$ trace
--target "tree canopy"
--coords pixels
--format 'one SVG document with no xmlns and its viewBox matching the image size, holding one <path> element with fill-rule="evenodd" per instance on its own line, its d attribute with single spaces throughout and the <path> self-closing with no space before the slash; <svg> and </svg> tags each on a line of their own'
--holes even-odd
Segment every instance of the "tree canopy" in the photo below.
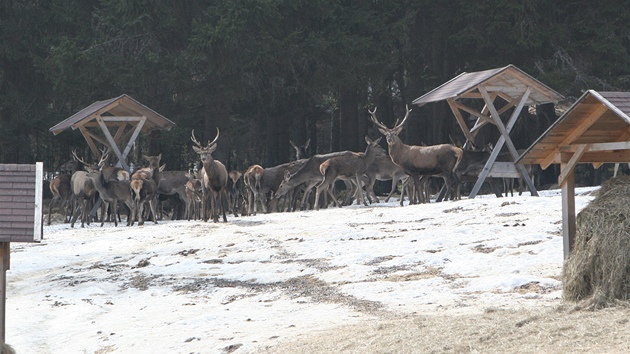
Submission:
<svg viewBox="0 0 630 354">
<path fill-rule="evenodd" d="M 471 72 L 513 64 L 569 98 L 579 97 L 584 89 L 627 90 L 630 86 L 630 10 L 623 1 L 615 0 L 603 3 L 579 1 L 550 4 L 541 0 L 509 2 L 495 0 L 459 1 L 237 0 L 192 1 L 146 0 L 8 0 L 0 3 L 0 163 L 30 163 L 44 160 L 47 171 L 54 171 L 69 158 L 71 149 L 86 149 L 84 138 L 76 132 L 66 132 L 54 137 L 47 129 L 92 103 L 126 93 L 178 124 L 174 130 L 142 138 L 133 156 L 162 153 L 169 169 L 188 169 L 196 156 L 190 151 L 190 133 L 193 128 L 201 139 L 213 138 L 217 127 L 222 131 L 216 158 L 225 162 L 229 168 L 242 170 L 254 163 L 269 166 L 289 161 L 292 157 L 289 139 L 301 144 L 309 138 L 314 153 L 345 149 L 361 152 L 365 134 L 377 135 L 367 120 L 367 108 L 378 106 L 379 118 L 389 125 L 404 114 L 405 104 L 464 71 Z M 443 144 L 460 131 L 445 105 L 434 104 L 413 111 L 403 135 L 408 144 Z M 534 129 L 515 129 L 516 140 L 529 145 L 554 119 L 542 114 Z"/>
</svg>

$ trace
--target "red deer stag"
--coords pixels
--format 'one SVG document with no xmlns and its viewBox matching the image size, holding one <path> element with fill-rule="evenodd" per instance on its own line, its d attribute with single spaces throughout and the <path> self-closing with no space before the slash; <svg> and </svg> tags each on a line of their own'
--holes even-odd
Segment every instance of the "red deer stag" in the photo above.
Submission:
<svg viewBox="0 0 630 354">
<path fill-rule="evenodd" d="M 193 129 L 191 135 L 191 140 L 197 146 L 192 146 L 193 150 L 198 154 L 203 165 L 201 173 L 204 188 L 203 191 L 203 208 L 202 217 L 204 221 L 208 220 L 211 213 L 214 222 L 218 222 L 218 207 L 220 207 L 224 223 L 227 222 L 225 207 L 225 203 L 228 203 L 228 208 L 234 210 L 234 217 L 238 216 L 236 210 L 231 207 L 229 199 L 227 195 L 227 188 L 228 173 L 224 164 L 212 157 L 212 153 L 217 149 L 216 143 L 220 133 L 217 127 L 217 134 L 214 140 L 209 142 L 205 147 L 195 138 Z"/>
<path fill-rule="evenodd" d="M 376 115 L 376 109 L 369 111 L 371 119 L 378 129 L 385 137 L 388 144 L 389 154 L 393 162 L 404 170 L 413 180 L 417 191 L 423 191 L 423 182 L 431 176 L 439 176 L 443 178 L 447 189 L 446 194 L 447 198 L 455 199 L 455 193 L 458 183 L 457 175 L 454 172 L 458 165 L 462 157 L 463 153 L 462 149 L 450 144 L 444 144 L 429 146 L 412 146 L 404 144 L 398 136 L 410 114 L 411 110 L 407 105 L 405 116 L 401 122 L 396 124 L 393 128 L 389 128 L 377 120 Z"/>
<path fill-rule="evenodd" d="M 375 158 L 378 144 L 382 138 L 372 141 L 366 135 L 365 140 L 367 144 L 366 150 L 362 153 L 353 153 L 349 155 L 333 157 L 320 164 L 320 172 L 323 177 L 320 183 L 316 186 L 315 203 L 315 209 L 319 211 L 319 197 L 322 191 L 327 191 L 335 204 L 340 207 L 341 206 L 334 195 L 331 187 L 337 178 L 344 178 L 353 181 L 356 185 L 356 194 L 357 203 L 361 202 L 366 206 L 368 205 L 362 187 L 361 179 L 364 174 Z"/>
<path fill-rule="evenodd" d="M 75 203 L 80 204 L 80 208 L 76 208 L 71 219 L 71 227 L 73 227 L 80 212 L 81 218 L 81 227 L 84 227 L 85 223 L 90 224 L 88 206 L 90 209 L 97 191 L 92 180 L 87 177 L 88 172 L 80 170 L 72 174 L 71 183 L 73 195 L 72 198 Z M 74 158 L 83 164 L 85 169 L 92 170 L 97 169 L 97 165 L 88 164 L 78 157 L 75 150 L 72 153 Z M 75 208 L 73 202 L 73 210 Z"/>
</svg>

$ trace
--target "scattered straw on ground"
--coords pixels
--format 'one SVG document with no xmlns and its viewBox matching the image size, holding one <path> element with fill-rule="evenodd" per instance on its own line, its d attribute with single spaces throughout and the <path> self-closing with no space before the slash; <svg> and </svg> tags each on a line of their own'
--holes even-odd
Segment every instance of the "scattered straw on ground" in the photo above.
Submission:
<svg viewBox="0 0 630 354">
<path fill-rule="evenodd" d="M 315 332 L 283 342 L 281 337 L 278 345 L 262 349 L 257 353 L 529 353 L 630 353 L 630 308 L 626 307 L 608 308 L 594 311 L 580 310 L 576 307 L 561 306 L 556 308 L 533 310 L 489 309 L 480 314 L 418 316 L 397 320 L 366 322 L 356 325 Z"/>
</svg>

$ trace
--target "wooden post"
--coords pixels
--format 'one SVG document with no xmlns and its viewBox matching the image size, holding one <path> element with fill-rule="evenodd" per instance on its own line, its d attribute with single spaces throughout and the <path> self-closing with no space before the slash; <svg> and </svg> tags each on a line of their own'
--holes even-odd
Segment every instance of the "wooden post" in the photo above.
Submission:
<svg viewBox="0 0 630 354">
<path fill-rule="evenodd" d="M 6 315 L 6 272 L 10 267 L 10 242 L 0 242 L 0 309 L 0 340 L 3 344 L 5 341 Z"/>
<path fill-rule="evenodd" d="M 574 171 L 567 172 L 566 170 L 571 168 L 571 166 L 567 166 L 572 154 L 562 154 L 561 172 L 562 176 L 566 173 L 561 185 L 562 201 L 562 214 L 563 236 L 563 241 L 564 259 L 567 259 L 573 249 L 575 241 L 576 225 L 575 202 L 575 188 Z"/>
</svg>

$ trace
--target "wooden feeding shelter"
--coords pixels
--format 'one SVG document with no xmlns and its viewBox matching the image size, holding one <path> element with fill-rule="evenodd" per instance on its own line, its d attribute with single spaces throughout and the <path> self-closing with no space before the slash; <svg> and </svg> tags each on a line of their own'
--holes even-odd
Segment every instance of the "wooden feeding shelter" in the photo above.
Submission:
<svg viewBox="0 0 630 354">
<path fill-rule="evenodd" d="M 538 164 L 544 169 L 553 164 L 561 164 L 561 172 L 558 179 L 562 194 L 562 212 L 564 247 L 564 256 L 566 260 L 574 246 L 576 227 L 574 170 L 577 163 L 591 163 L 596 169 L 604 163 L 630 163 L 630 92 L 599 92 L 592 90 L 588 90 L 542 135 L 528 148 L 517 162 L 524 164 Z"/>
<path fill-rule="evenodd" d="M 127 95 L 123 95 L 113 98 L 95 102 L 49 129 L 55 136 L 68 128 L 80 130 L 95 156 L 100 155 L 97 143 L 109 148 L 119 160 L 118 165 L 129 171 L 126 158 L 141 131 L 147 134 L 155 130 L 170 130 L 175 126 L 173 122 Z"/>
<path fill-rule="evenodd" d="M 446 100 L 466 138 L 465 147 L 474 144 L 475 137 L 481 128 L 487 124 L 495 125 L 501 136 L 495 144 L 488 160 L 478 176 L 469 198 L 475 198 L 487 177 L 504 177 L 523 178 L 533 196 L 538 196 L 537 192 L 531 179 L 523 166 L 515 163 L 519 156 L 509 134 L 516 122 L 522 110 L 525 106 L 559 102 L 564 97 L 516 67 L 510 64 L 504 67 L 482 71 L 461 74 L 413 101 L 415 105 L 421 106 L 428 103 Z M 512 162 L 497 162 L 496 159 L 505 143 L 512 158 Z M 476 118 L 473 126 L 469 128 L 464 117 L 464 112 Z M 475 102 L 479 102 L 479 106 L 484 106 L 481 110 L 471 107 Z M 509 115 L 505 124 L 501 117 Z"/>
</svg>

